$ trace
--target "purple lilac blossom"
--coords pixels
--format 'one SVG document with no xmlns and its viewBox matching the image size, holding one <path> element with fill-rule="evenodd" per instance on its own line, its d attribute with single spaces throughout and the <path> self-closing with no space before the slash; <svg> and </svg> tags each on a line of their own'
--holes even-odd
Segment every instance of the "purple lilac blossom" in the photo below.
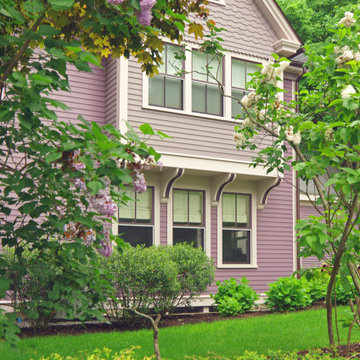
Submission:
<svg viewBox="0 0 360 360">
<path fill-rule="evenodd" d="M 126 0 L 108 0 L 108 3 L 113 5 L 117 5 L 121 4 Z"/>
<path fill-rule="evenodd" d="M 156 0 L 140 0 L 140 3 L 141 11 L 136 13 L 137 17 L 137 18 L 140 23 L 141 24 L 145 26 L 149 26 L 151 22 L 152 18 L 152 14 L 151 12 L 153 7 L 156 3 Z"/>
<path fill-rule="evenodd" d="M 110 257 L 113 251 L 113 248 L 110 239 L 110 231 L 109 229 L 105 229 L 102 231 L 102 235 L 103 233 L 105 239 L 100 241 L 100 246 L 98 250 L 98 251 L 102 256 L 106 257 Z"/>
<path fill-rule="evenodd" d="M 90 229 L 85 234 L 83 242 L 85 246 L 89 247 L 90 246 L 95 242 L 96 238 L 96 236 L 94 230 Z"/>
<path fill-rule="evenodd" d="M 115 215 L 117 208 L 114 202 L 113 202 L 109 193 L 109 189 L 103 189 L 105 190 L 100 190 L 97 195 L 93 196 L 91 196 L 90 201 L 93 207 L 99 212 L 103 214 L 108 217 L 111 217 Z"/>
<path fill-rule="evenodd" d="M 74 162 L 72 165 L 72 166 L 75 170 L 80 171 L 86 167 L 85 164 L 84 164 L 80 162 Z"/>
<path fill-rule="evenodd" d="M 87 189 L 86 186 L 86 185 L 83 179 L 79 178 L 75 178 L 74 184 L 76 188 L 80 189 L 84 191 Z"/>
<path fill-rule="evenodd" d="M 145 179 L 143 174 L 141 173 L 137 173 L 133 179 L 133 183 L 134 191 L 140 194 L 146 191 L 147 189 L 147 187 Z"/>
</svg>

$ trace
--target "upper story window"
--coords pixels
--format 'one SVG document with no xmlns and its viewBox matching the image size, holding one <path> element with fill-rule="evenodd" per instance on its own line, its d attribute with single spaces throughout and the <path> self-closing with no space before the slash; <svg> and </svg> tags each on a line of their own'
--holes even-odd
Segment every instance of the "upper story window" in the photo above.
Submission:
<svg viewBox="0 0 360 360">
<path fill-rule="evenodd" d="M 246 84 L 251 80 L 251 74 L 259 70 L 255 63 L 247 62 L 232 58 L 232 89 L 231 96 L 240 99 L 249 92 L 246 88 Z M 238 114 L 242 119 L 244 116 L 244 112 L 242 107 L 236 99 L 232 98 L 232 118 L 235 118 Z"/>
<path fill-rule="evenodd" d="M 251 216 L 251 195 L 234 193 L 224 193 L 222 200 L 222 223 L 223 227 L 222 236 L 222 260 L 223 264 L 251 264 Z"/>
<path fill-rule="evenodd" d="M 204 248 L 204 232 L 205 228 L 204 213 L 204 191 L 173 189 L 173 245 L 180 243 L 186 243 L 191 244 L 195 247 L 200 248 Z"/>
<path fill-rule="evenodd" d="M 130 198 L 135 198 L 135 201 L 129 201 L 125 207 L 119 208 L 119 213 L 118 220 L 119 224 L 118 231 L 120 237 L 133 246 L 142 245 L 149 247 L 153 245 L 153 229 L 154 225 L 153 218 L 153 206 L 154 200 L 153 198 L 154 192 L 152 187 L 148 187 L 146 192 L 140 194 L 132 191 L 130 188 L 126 188 L 127 194 Z"/>
<path fill-rule="evenodd" d="M 192 58 L 192 111 L 195 112 L 205 113 L 209 114 L 222 116 L 223 112 L 223 99 L 217 82 L 223 83 L 223 62 L 222 58 L 217 57 L 198 51 L 194 51 Z"/>
<path fill-rule="evenodd" d="M 178 58 L 181 51 L 180 47 L 168 44 L 165 44 L 162 55 L 163 63 L 159 68 L 159 74 L 149 79 L 149 105 L 158 106 L 182 110 L 183 108 L 183 75 L 178 74 L 184 70 L 184 65 L 182 60 Z"/>
</svg>

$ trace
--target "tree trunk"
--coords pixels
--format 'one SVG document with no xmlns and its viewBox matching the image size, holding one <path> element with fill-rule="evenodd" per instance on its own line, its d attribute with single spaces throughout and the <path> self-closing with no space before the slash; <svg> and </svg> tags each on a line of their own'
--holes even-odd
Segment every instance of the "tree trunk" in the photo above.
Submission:
<svg viewBox="0 0 360 360">
<path fill-rule="evenodd" d="M 153 334 L 153 338 L 154 352 L 157 360 L 161 360 L 161 358 L 159 346 L 159 332 L 158 325 L 159 323 L 161 318 L 161 314 L 158 314 L 155 320 L 155 321 L 152 322 Z"/>
</svg>

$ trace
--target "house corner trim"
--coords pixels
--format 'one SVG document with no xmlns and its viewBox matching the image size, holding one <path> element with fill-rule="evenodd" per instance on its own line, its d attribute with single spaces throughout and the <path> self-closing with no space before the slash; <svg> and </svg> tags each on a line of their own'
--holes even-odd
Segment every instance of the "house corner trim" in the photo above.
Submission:
<svg viewBox="0 0 360 360">
<path fill-rule="evenodd" d="M 176 180 L 184 175 L 185 170 L 182 168 L 171 168 L 163 170 L 161 177 L 161 200 L 160 198 L 161 203 L 168 203 L 169 198 L 171 189 L 175 181 Z"/>
</svg>

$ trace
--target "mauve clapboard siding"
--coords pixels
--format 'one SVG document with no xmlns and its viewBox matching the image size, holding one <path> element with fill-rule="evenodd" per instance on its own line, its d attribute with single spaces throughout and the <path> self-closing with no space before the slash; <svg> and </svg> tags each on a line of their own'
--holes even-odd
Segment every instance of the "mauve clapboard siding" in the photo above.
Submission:
<svg viewBox="0 0 360 360">
<path fill-rule="evenodd" d="M 117 125 L 117 99 L 118 99 L 117 78 L 119 76 L 117 70 L 117 59 L 108 58 L 106 61 L 105 80 L 105 122 L 111 124 L 116 127 Z"/>
<path fill-rule="evenodd" d="M 301 258 L 301 264 L 303 268 L 307 268 L 318 267 L 322 264 L 321 263 L 315 256 L 311 256 L 306 258 Z M 318 215 L 317 211 L 315 209 L 312 205 L 301 205 L 300 208 L 300 219 L 306 219 L 308 216 L 313 215 Z"/>
<path fill-rule="evenodd" d="M 69 77 L 69 81 L 71 89 L 70 93 L 61 91 L 53 94 L 52 97 L 66 104 L 70 109 L 65 111 L 60 109 L 56 110 L 59 120 L 67 122 L 76 123 L 80 122 L 77 118 L 79 114 L 89 121 L 95 121 L 101 125 L 105 123 L 105 70 L 95 66 L 91 66 L 92 72 L 87 73 L 78 71 L 74 66 L 70 65 L 67 72 Z"/>
<path fill-rule="evenodd" d="M 154 137 L 149 142 L 157 151 L 162 152 L 178 153 L 186 155 L 204 156 L 211 158 L 224 158 L 234 160 L 242 160 L 249 161 L 254 157 L 254 153 L 250 151 L 236 151 L 233 138 L 235 122 L 219 119 L 211 119 L 200 117 L 142 108 L 142 74 L 140 70 L 140 66 L 133 58 L 129 62 L 129 76 L 128 91 L 129 95 L 128 104 L 128 119 L 131 125 L 136 128 L 143 123 L 148 122 L 154 129 L 163 131 L 173 138 L 164 141 Z"/>
<path fill-rule="evenodd" d="M 162 245 L 166 246 L 167 244 L 167 218 L 168 204 L 166 203 L 161 203 L 160 206 L 160 245 Z"/>
<path fill-rule="evenodd" d="M 212 3 L 209 4 L 210 16 L 216 23 L 217 27 L 222 27 L 227 29 L 219 35 L 224 39 L 224 47 L 227 49 L 237 53 L 255 56 L 261 58 L 269 58 L 270 54 L 274 52 L 273 44 L 279 39 L 253 0 L 226 0 L 226 6 Z"/>
<path fill-rule="evenodd" d="M 285 180 L 277 187 L 271 191 L 268 201 L 264 209 L 257 211 L 257 269 L 216 269 L 216 280 L 223 281 L 232 277 L 239 278 L 245 276 L 250 282 L 250 286 L 259 293 L 262 293 L 268 289 L 267 285 L 281 277 L 288 276 L 293 273 L 293 216 L 292 177 L 292 173 L 288 172 L 285 175 Z M 211 243 L 211 252 L 212 256 L 216 261 L 217 249 L 217 211 L 216 207 L 212 207 L 211 214 Z M 217 287 L 213 285 L 208 289 L 212 293 L 216 292 Z"/>
</svg>

